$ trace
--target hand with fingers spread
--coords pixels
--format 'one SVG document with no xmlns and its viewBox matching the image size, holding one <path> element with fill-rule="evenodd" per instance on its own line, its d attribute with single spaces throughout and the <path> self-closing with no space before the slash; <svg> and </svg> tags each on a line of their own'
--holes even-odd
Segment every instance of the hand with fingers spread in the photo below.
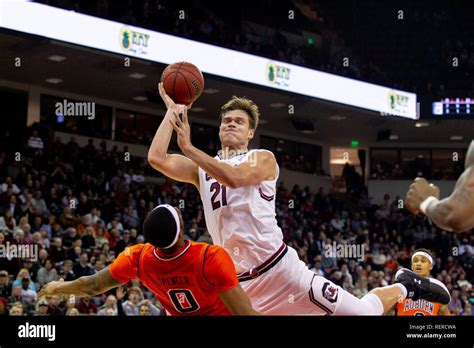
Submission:
<svg viewBox="0 0 474 348">
<path fill-rule="evenodd" d="M 178 113 L 173 112 L 173 116 L 171 117 L 170 122 L 177 135 L 177 141 L 180 148 L 185 155 L 188 149 L 192 146 L 190 138 L 190 126 L 188 120 L 187 114 L 188 108 L 182 105 Z"/>
<path fill-rule="evenodd" d="M 440 191 L 438 187 L 434 185 L 429 183 L 423 178 L 416 178 L 410 186 L 406 196 L 406 208 L 412 212 L 412 213 L 417 214 L 420 212 L 420 206 L 422 202 L 429 197 L 432 196 L 439 200 L 440 195 Z"/>
</svg>

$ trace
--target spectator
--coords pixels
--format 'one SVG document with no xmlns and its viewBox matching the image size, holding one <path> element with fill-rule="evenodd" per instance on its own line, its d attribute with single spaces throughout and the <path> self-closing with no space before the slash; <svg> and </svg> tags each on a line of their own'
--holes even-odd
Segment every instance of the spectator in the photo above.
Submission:
<svg viewBox="0 0 474 348">
<path fill-rule="evenodd" d="M 65 280 L 63 281 L 69 281 L 73 280 L 77 278 L 74 273 L 73 270 L 73 261 L 69 259 L 68 259 L 64 261 L 63 266 L 60 271 L 59 273 L 59 277 L 63 279 Z"/>
<path fill-rule="evenodd" d="M 0 317 L 8 316 L 7 304 L 8 302 L 7 298 L 3 297 L 0 297 Z"/>
<path fill-rule="evenodd" d="M 123 220 L 127 228 L 137 228 L 139 225 L 139 219 L 138 214 L 136 209 L 134 209 L 132 205 L 129 205 L 124 211 L 123 216 Z"/>
<path fill-rule="evenodd" d="M 42 299 L 43 300 L 39 300 L 36 306 L 36 311 L 34 314 L 34 316 L 48 316 L 48 303 L 46 300 Z"/>
<path fill-rule="evenodd" d="M 77 310 L 82 314 L 97 314 L 97 305 L 92 301 L 90 297 L 84 297 L 80 299 L 78 304 L 77 305 Z"/>
<path fill-rule="evenodd" d="M 94 231 L 93 227 L 87 227 L 84 234 L 81 238 L 82 242 L 82 248 L 88 250 L 96 246 L 96 239 L 94 235 Z"/>
<path fill-rule="evenodd" d="M 54 263 L 58 263 L 65 260 L 66 258 L 66 250 L 63 245 L 62 239 L 58 237 L 56 237 L 53 242 L 53 245 L 50 254 L 51 259 Z"/>
<path fill-rule="evenodd" d="M 139 313 L 139 304 L 143 299 L 143 294 L 139 287 L 133 287 L 129 289 L 128 294 L 128 300 L 123 303 L 123 309 L 126 315 L 129 316 L 137 316 Z"/>
<path fill-rule="evenodd" d="M 7 176 L 5 179 L 5 182 L 0 185 L 0 193 L 7 192 L 7 190 L 10 186 L 11 188 L 11 193 L 17 195 L 20 193 L 20 189 L 18 187 L 13 181 L 12 177 L 11 176 Z"/>
<path fill-rule="evenodd" d="M 80 313 L 78 309 L 76 308 L 71 308 L 67 310 L 65 314 L 67 316 L 76 316 L 80 315 Z"/>
<path fill-rule="evenodd" d="M 77 235 L 77 232 L 75 228 L 71 227 L 67 229 L 65 234 L 63 238 L 62 239 L 62 243 L 65 248 L 68 249 L 72 248 L 75 242 L 81 238 Z"/>
<path fill-rule="evenodd" d="M 56 296 L 52 296 L 48 301 L 48 307 L 47 314 L 51 316 L 62 316 L 63 314 L 63 312 L 60 306 L 60 303 L 61 301 L 59 296 L 55 295 Z"/>
<path fill-rule="evenodd" d="M 452 293 L 452 297 L 451 301 L 448 306 L 449 309 L 451 313 L 452 313 L 455 315 L 461 315 L 463 311 L 463 306 L 461 301 L 459 298 L 459 292 L 458 290 L 454 290 Z"/>
<path fill-rule="evenodd" d="M 11 294 L 11 286 L 10 284 L 8 272 L 5 270 L 0 270 L 0 297 L 8 298 Z"/>
<path fill-rule="evenodd" d="M 23 306 L 20 304 L 15 304 L 10 308 L 9 315 L 10 316 L 24 316 Z"/>
<path fill-rule="evenodd" d="M 20 215 L 21 211 L 21 207 L 19 203 L 18 205 L 17 196 L 15 195 L 11 195 L 9 201 L 9 203 L 4 207 L 10 211 L 13 217 L 13 218 L 18 219 Z"/>
<path fill-rule="evenodd" d="M 44 267 L 40 268 L 37 275 L 37 279 L 40 286 L 42 286 L 47 283 L 58 280 L 58 276 L 57 272 L 55 268 L 53 268 L 53 264 L 52 260 L 48 259 L 46 262 Z"/>
<path fill-rule="evenodd" d="M 86 252 L 82 252 L 80 256 L 80 258 L 79 262 L 74 265 L 73 270 L 74 273 L 77 278 L 79 278 L 83 276 L 88 276 L 94 274 L 94 272 L 89 263 L 88 255 Z"/>
<path fill-rule="evenodd" d="M 24 284 L 27 284 L 27 288 L 36 293 L 36 288 L 33 282 L 30 282 L 31 278 L 29 271 L 25 267 L 18 272 L 18 273 L 15 281 L 13 282 L 12 287 L 18 286 L 23 287 Z M 24 281 L 27 280 L 27 282 Z"/>
<path fill-rule="evenodd" d="M 114 315 L 118 315 L 117 308 L 117 298 L 113 295 L 108 295 L 105 302 L 103 306 L 98 310 L 97 315 L 101 316 Z M 108 310 L 112 310 L 112 314 L 109 313 Z"/>
<path fill-rule="evenodd" d="M 0 216 L 0 232 L 13 233 L 17 226 L 16 224 L 16 220 L 13 216 L 13 214 L 10 210 L 6 210 L 4 214 L 4 216 Z"/>
</svg>

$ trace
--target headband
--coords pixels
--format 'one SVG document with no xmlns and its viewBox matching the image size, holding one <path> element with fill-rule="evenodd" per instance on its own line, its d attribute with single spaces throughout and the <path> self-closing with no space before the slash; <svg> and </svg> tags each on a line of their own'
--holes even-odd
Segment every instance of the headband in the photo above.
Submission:
<svg viewBox="0 0 474 348">
<path fill-rule="evenodd" d="M 433 266 L 433 263 L 434 265 L 433 258 L 429 254 L 423 251 L 418 251 L 413 254 L 411 259 L 413 263 L 413 258 L 416 256 L 423 256 L 427 258 Z"/>
<path fill-rule="evenodd" d="M 162 204 L 158 206 L 154 209 L 163 208 L 164 208 L 168 210 L 172 215 L 175 221 L 176 225 L 176 234 L 174 240 L 168 246 L 164 247 L 163 248 L 163 249 L 167 249 L 173 247 L 171 246 L 175 245 L 179 237 L 180 233 L 180 222 L 179 217 L 175 209 L 171 205 L 167 204 Z"/>
</svg>

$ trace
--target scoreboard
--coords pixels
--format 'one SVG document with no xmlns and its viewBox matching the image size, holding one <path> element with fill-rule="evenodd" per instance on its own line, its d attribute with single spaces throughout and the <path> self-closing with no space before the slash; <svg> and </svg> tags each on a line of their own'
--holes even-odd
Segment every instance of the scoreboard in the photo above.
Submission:
<svg viewBox="0 0 474 348">
<path fill-rule="evenodd" d="M 432 102 L 432 114 L 439 116 L 441 115 L 457 117 L 460 116 L 474 117 L 474 98 L 445 98 L 440 101 Z"/>
</svg>

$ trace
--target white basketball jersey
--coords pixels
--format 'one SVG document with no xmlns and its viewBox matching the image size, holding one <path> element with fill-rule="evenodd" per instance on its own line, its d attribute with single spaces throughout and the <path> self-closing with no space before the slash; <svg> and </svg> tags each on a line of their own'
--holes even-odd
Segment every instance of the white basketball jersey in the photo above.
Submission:
<svg viewBox="0 0 474 348">
<path fill-rule="evenodd" d="M 276 219 L 275 208 L 276 184 L 279 173 L 278 165 L 276 165 L 276 176 L 274 180 L 261 182 L 252 186 L 231 189 L 223 185 L 199 168 L 200 193 L 203 204 L 207 228 L 215 244 L 223 247 L 229 254 L 233 260 L 238 274 L 249 270 L 260 265 L 274 254 L 282 244 L 283 236 Z M 238 155 L 226 160 L 216 156 L 215 158 L 221 162 L 234 166 L 238 165 L 249 160 L 256 159 L 256 151 L 268 151 L 266 150 L 251 150 L 251 151 Z"/>
</svg>

